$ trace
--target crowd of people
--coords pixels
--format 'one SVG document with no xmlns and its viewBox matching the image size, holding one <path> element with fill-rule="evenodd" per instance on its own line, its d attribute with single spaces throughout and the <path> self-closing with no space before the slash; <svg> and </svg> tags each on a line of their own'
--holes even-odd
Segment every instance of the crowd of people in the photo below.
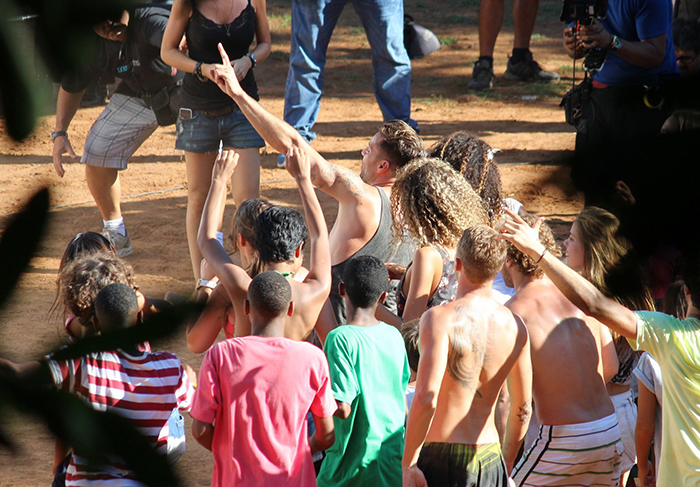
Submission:
<svg viewBox="0 0 700 487">
<path fill-rule="evenodd" d="M 353 1 L 372 48 L 375 93 L 385 121 L 362 152 L 360 174 L 327 160 L 311 146 L 318 114 L 327 44 L 345 2 L 292 0 L 292 46 L 283 120 L 259 105 L 254 68 L 269 55 L 271 42 L 264 0 L 175 0 L 173 7 L 141 6 L 95 26 L 103 42 L 99 57 L 83 71 L 63 78 L 58 96 L 53 153 L 56 172 L 63 176 L 62 155 L 76 158 L 67 131 L 86 88 L 99 70 L 109 70 L 123 82 L 91 129 L 83 151 L 87 182 L 104 221 L 103 233 L 81 232 L 70 241 L 60 262 L 53 312 L 63 319 L 68 342 L 139 326 L 145 316 L 173 306 L 171 300 L 143 296 L 125 257 L 134 251 L 121 214 L 119 170 L 158 126 L 177 122 L 177 148 L 184 151 L 188 177 L 187 236 L 196 289 L 190 299 L 207 305 L 186 328 L 188 350 L 204 355 L 198 373 L 169 352 L 154 352 L 146 342 L 67 361 L 48 356 L 43 361 L 15 364 L 0 358 L 2 380 L 27 379 L 79 395 L 95 408 L 123 414 L 171 462 L 183 455 L 186 436 L 213 452 L 212 485 L 383 486 L 633 485 L 688 486 L 700 484 L 700 258 L 690 245 L 640 237 L 639 214 L 647 201 L 633 179 L 622 180 L 619 172 L 576 164 L 574 173 L 591 203 L 578 214 L 561 249 L 547 223 L 528 213 L 520 202 L 504 197 L 494 148 L 466 131 L 452 132 L 427 149 L 410 114 L 410 64 L 401 40 L 403 1 Z M 696 21 L 673 19 L 670 2 L 611 0 L 607 18 L 564 29 L 564 47 L 573 57 L 598 46 L 610 50 L 605 66 L 584 82 L 577 127 L 577 157 L 600 164 L 612 157 L 611 141 L 629 143 L 653 135 L 692 131 L 698 125 L 697 78 L 700 68 L 700 27 Z M 143 485 L 119 458 L 99 466 L 60 441 L 55 449 L 54 485 Z M 298 188 L 303 213 L 259 198 L 259 147 L 272 146 Z M 516 0 L 516 38 L 506 77 L 528 81 L 557 79 L 534 62 L 528 46 L 538 4 Z M 503 14 L 503 2 L 485 0 L 480 9 L 480 53 L 470 88 L 489 89 L 493 83 L 493 48 Z M 649 87 L 661 86 L 681 73 L 675 90 L 687 95 L 657 106 Z M 338 201 L 338 216 L 329 231 L 315 189 Z M 221 229 L 228 183 L 237 208 L 226 243 Z M 193 417 L 192 432 L 183 433 L 183 411 Z"/>
</svg>

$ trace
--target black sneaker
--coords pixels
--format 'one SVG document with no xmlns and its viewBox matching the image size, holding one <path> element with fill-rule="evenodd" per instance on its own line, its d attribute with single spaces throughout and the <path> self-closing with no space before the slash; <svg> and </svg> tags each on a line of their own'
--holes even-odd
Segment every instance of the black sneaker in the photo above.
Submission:
<svg viewBox="0 0 700 487">
<path fill-rule="evenodd" d="M 487 59 L 483 59 L 476 62 L 473 69 L 472 78 L 468 86 L 468 89 L 473 90 L 488 90 L 492 89 L 495 78 L 492 64 Z"/>
<path fill-rule="evenodd" d="M 532 81 L 547 82 L 559 80 L 560 76 L 554 72 L 544 70 L 533 58 L 531 52 L 527 52 L 525 60 L 517 63 L 513 63 L 511 58 L 509 58 L 506 71 L 504 77 L 509 80 L 524 81 Z"/>
</svg>

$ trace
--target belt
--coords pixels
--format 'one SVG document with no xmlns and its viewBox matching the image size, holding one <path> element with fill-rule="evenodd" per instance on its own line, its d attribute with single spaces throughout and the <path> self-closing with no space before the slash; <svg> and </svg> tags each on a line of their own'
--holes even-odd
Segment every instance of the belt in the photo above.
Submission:
<svg viewBox="0 0 700 487">
<path fill-rule="evenodd" d="M 233 105 L 229 105 L 222 108 L 209 110 L 199 110 L 199 112 L 209 117 L 216 117 L 229 114 L 235 111 L 239 111 L 239 107 L 234 104 Z"/>
</svg>

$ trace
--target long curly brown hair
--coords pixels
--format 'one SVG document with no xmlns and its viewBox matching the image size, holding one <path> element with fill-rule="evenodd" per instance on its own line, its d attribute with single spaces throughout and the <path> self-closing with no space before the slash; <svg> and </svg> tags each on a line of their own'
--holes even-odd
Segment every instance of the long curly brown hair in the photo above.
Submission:
<svg viewBox="0 0 700 487">
<path fill-rule="evenodd" d="M 535 263 L 535 260 L 519 250 L 512 244 L 508 242 L 508 246 L 507 256 L 524 275 L 540 278 L 544 275 L 544 271 Z M 544 221 L 539 228 L 538 240 L 542 243 L 549 253 L 559 258 L 562 254 L 561 249 L 557 242 L 551 229 Z M 537 218 L 533 215 L 528 213 L 521 216 L 526 223 L 531 226 L 536 222 Z"/>
<path fill-rule="evenodd" d="M 494 150 L 484 141 L 465 131 L 457 131 L 438 141 L 429 151 L 429 156 L 439 158 L 450 164 L 454 169 L 466 178 L 483 201 L 488 213 L 489 220 L 493 223 L 502 216 L 502 191 L 500 174 L 496 163 L 492 155 Z"/>
<path fill-rule="evenodd" d="M 100 290 L 112 283 L 119 283 L 127 285 L 136 290 L 138 287 L 135 282 L 131 265 L 111 252 L 98 252 L 92 254 L 80 256 L 71 262 L 62 269 L 60 279 L 62 286 L 60 291 L 62 303 L 66 312 L 73 313 L 83 326 L 92 328 L 92 320 L 95 315 L 94 304 L 95 299 Z"/>
<path fill-rule="evenodd" d="M 391 194 L 392 211 L 394 216 L 393 231 L 395 238 L 400 238 L 405 230 L 422 246 L 435 244 L 451 248 L 455 247 L 466 228 L 479 224 L 488 224 L 487 214 L 482 201 L 466 180 L 455 171 L 450 165 L 439 159 L 433 158 L 420 158 L 414 160 L 399 170 Z"/>
</svg>

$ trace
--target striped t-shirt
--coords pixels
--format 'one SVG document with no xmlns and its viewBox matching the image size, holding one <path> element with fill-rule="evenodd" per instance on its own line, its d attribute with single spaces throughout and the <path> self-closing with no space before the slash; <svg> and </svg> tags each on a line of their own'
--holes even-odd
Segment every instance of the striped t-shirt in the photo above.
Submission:
<svg viewBox="0 0 700 487">
<path fill-rule="evenodd" d="M 151 442 L 159 453 L 166 454 L 169 433 L 168 420 L 175 408 L 185 411 L 190 409 L 194 390 L 178 358 L 170 352 L 142 352 L 137 355 L 131 355 L 121 350 L 109 352 L 99 352 L 77 359 L 65 361 L 56 361 L 48 357 L 47 361 L 55 384 L 64 390 L 79 395 L 96 410 L 113 412 L 129 419 L 139 432 Z M 74 454 L 66 474 L 66 486 L 88 486 L 98 482 L 102 485 L 137 486 L 141 485 L 130 471 L 116 459 L 112 464 L 99 467 L 89 466 L 81 456 Z"/>
</svg>

